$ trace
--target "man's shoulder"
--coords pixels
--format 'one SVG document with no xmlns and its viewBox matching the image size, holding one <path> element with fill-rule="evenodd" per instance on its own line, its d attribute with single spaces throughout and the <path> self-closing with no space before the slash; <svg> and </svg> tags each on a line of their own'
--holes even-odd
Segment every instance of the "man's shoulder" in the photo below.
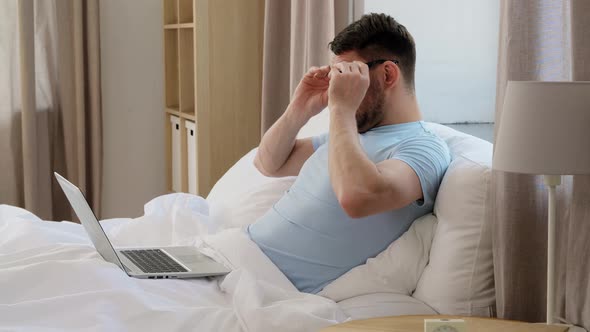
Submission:
<svg viewBox="0 0 590 332">
<path fill-rule="evenodd" d="M 427 129 L 420 129 L 405 137 L 395 145 L 423 145 L 438 146 L 448 148 L 448 147 L 445 141 L 437 135 L 431 131 Z"/>
<path fill-rule="evenodd" d="M 449 164 L 451 160 L 451 155 L 450 150 L 446 142 L 436 134 L 426 129 L 427 130 L 417 131 L 412 135 L 407 137 L 396 144 L 392 158 L 396 153 L 405 153 L 418 154 L 438 159 L 443 163 Z"/>
</svg>

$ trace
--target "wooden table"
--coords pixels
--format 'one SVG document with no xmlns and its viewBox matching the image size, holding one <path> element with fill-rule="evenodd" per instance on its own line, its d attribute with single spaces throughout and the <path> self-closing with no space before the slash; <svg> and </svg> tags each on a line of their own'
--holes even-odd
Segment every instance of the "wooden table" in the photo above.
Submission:
<svg viewBox="0 0 590 332">
<path fill-rule="evenodd" d="M 489 318 L 483 318 L 452 316 L 403 316 L 385 317 L 352 321 L 332 326 L 321 330 L 323 332 L 357 332 L 361 331 L 374 332 L 380 331 L 385 332 L 424 332 L 424 319 L 462 319 L 466 321 L 467 331 L 472 332 L 520 332 L 524 331 L 537 332 L 566 332 L 568 327 L 552 325 L 536 324 Z"/>
</svg>

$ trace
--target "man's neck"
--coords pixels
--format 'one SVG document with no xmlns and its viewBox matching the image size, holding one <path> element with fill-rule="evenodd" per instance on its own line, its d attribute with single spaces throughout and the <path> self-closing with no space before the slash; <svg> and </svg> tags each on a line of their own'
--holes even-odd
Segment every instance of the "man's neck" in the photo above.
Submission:
<svg viewBox="0 0 590 332">
<path fill-rule="evenodd" d="M 385 105 L 385 112 L 383 120 L 379 124 L 378 126 L 390 125 L 418 121 L 422 120 L 422 117 L 415 95 L 406 95 L 391 99 L 395 100 L 388 104 L 390 105 Z"/>
</svg>

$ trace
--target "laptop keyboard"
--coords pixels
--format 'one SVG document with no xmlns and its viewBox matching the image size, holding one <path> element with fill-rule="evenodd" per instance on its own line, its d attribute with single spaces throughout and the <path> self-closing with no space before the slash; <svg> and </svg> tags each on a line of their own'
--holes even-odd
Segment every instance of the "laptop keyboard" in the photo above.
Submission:
<svg viewBox="0 0 590 332">
<path fill-rule="evenodd" d="M 157 273 L 180 272 L 189 272 L 166 254 L 159 249 L 137 249 L 135 250 L 122 250 L 121 253 L 123 254 L 145 273 Z"/>
</svg>

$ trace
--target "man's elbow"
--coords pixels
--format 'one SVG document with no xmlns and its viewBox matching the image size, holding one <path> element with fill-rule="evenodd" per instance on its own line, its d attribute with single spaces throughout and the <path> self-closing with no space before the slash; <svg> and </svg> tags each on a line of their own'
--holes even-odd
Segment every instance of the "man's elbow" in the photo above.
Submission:
<svg viewBox="0 0 590 332">
<path fill-rule="evenodd" d="M 338 197 L 339 203 L 345 212 L 349 217 L 354 219 L 361 218 L 365 217 L 370 215 L 370 214 L 367 208 L 368 206 L 367 202 L 363 195 L 359 194 L 343 194 Z"/>
<path fill-rule="evenodd" d="M 258 171 L 262 174 L 267 177 L 273 177 L 273 176 L 272 172 L 268 172 L 264 167 L 264 166 L 260 160 L 258 153 L 254 159 L 254 165 Z"/>
<path fill-rule="evenodd" d="M 254 165 L 261 174 L 267 177 L 281 177 L 279 170 L 269 171 L 264 165 L 257 154 L 255 158 L 254 159 Z"/>
</svg>

